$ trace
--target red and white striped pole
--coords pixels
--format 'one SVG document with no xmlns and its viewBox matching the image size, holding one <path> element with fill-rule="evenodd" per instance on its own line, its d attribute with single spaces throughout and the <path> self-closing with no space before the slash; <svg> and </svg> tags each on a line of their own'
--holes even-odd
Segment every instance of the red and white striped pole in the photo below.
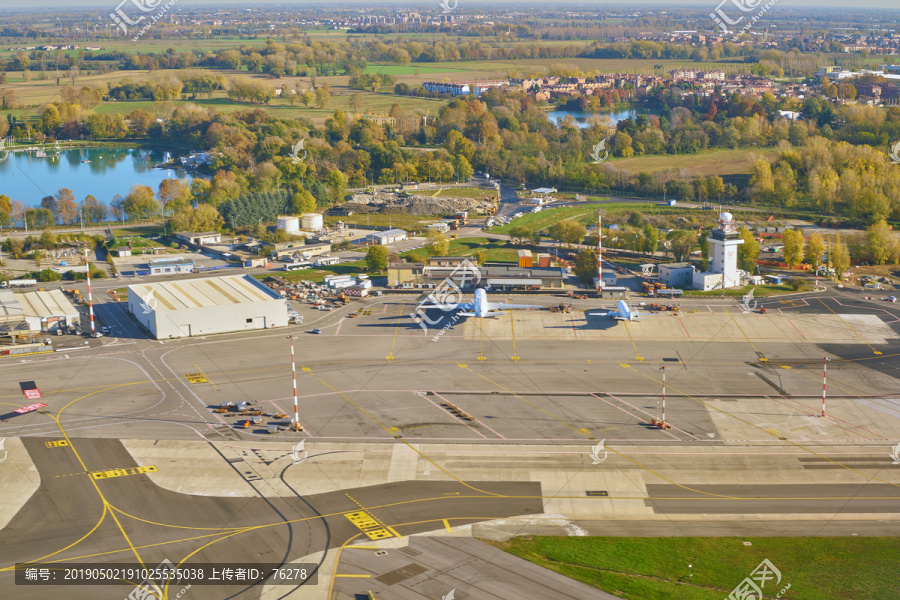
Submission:
<svg viewBox="0 0 900 600">
<path fill-rule="evenodd" d="M 824 357 L 823 368 L 823 381 L 822 404 L 822 408 L 821 417 L 826 417 L 826 411 L 825 407 L 826 399 L 827 368 L 828 357 Z"/>
<path fill-rule="evenodd" d="M 601 293 L 603 284 L 602 277 L 602 210 L 598 210 L 598 286 L 597 291 Z"/>
<path fill-rule="evenodd" d="M 94 312 L 93 313 L 92 294 L 90 272 L 90 262 L 88 258 L 89 252 L 89 248 L 85 248 L 85 262 L 87 270 L 88 299 L 91 330 L 91 337 L 93 338 L 95 333 Z"/>
<path fill-rule="evenodd" d="M 294 425 L 293 429 L 296 430 L 300 428 L 299 421 L 298 400 L 297 391 L 295 361 L 294 344 L 294 335 L 290 336 L 291 344 L 292 373 L 293 383 L 294 416 Z"/>
</svg>

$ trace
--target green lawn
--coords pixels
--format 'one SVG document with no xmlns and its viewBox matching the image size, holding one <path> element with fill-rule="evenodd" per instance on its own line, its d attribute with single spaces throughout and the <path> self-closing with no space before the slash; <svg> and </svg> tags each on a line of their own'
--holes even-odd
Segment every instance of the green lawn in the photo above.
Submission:
<svg viewBox="0 0 900 600">
<path fill-rule="evenodd" d="M 523 226 L 533 230 L 543 231 L 558 222 L 569 219 L 580 220 L 590 217 L 596 218 L 597 212 L 597 206 L 571 206 L 548 209 L 537 213 L 528 213 L 514 219 L 509 224 L 496 226 L 490 230 L 494 233 L 508 233 L 512 227 Z M 606 204 L 603 209 L 607 210 Z"/>
<path fill-rule="evenodd" d="M 508 543 L 488 542 L 494 546 L 597 588 L 624 598 L 639 600 L 722 600 L 766 558 L 781 572 L 781 582 L 776 586 L 772 580 L 763 588 L 766 598 L 772 598 L 787 585 L 792 587 L 782 596 L 787 600 L 889 600 L 897 597 L 897 574 L 900 569 L 900 539 L 895 537 L 735 538 L 634 538 L 612 537 L 535 537 L 511 539 Z"/>
<path fill-rule="evenodd" d="M 520 246 L 512 246 L 504 241 L 491 241 L 484 238 L 469 237 L 450 240 L 449 256 L 471 256 L 477 249 L 485 252 L 487 262 L 518 262 L 517 252 Z M 425 248 L 401 253 L 400 257 L 408 257 L 413 254 L 423 256 Z"/>
<path fill-rule="evenodd" d="M 421 73 L 456 73 L 464 69 L 441 67 L 437 67 L 430 63 L 412 63 L 405 65 L 369 64 L 363 72 L 367 74 L 381 74 L 381 73 L 393 75 L 414 75 L 417 69 Z"/>
<path fill-rule="evenodd" d="M 440 188 L 432 192 L 427 190 L 422 192 L 425 195 L 461 198 L 488 199 L 496 199 L 497 194 L 495 190 L 476 187 L 452 187 L 448 188 Z"/>
<path fill-rule="evenodd" d="M 754 163 L 757 158 L 772 160 L 778 152 L 772 148 L 743 148 L 734 150 L 716 149 L 701 153 L 686 155 L 652 155 L 621 159 L 613 159 L 608 162 L 619 169 L 624 169 L 631 173 L 652 172 L 664 169 L 672 169 L 682 179 L 689 179 L 697 176 L 744 174 L 752 172 Z"/>
<path fill-rule="evenodd" d="M 423 231 L 426 224 L 438 222 L 443 219 L 438 216 L 425 216 L 402 214 L 395 215 L 363 213 L 358 213 L 350 216 L 332 217 L 325 217 L 325 223 L 330 226 L 334 225 L 339 221 L 351 224 L 369 225 L 373 226 L 398 228 L 408 231 Z"/>
</svg>

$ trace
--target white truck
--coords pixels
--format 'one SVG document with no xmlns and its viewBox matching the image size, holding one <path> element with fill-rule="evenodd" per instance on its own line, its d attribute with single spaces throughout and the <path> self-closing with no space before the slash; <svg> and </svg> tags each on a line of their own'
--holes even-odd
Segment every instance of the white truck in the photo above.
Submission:
<svg viewBox="0 0 900 600">
<path fill-rule="evenodd" d="M 33 279 L 15 279 L 7 281 L 0 282 L 0 288 L 10 288 L 29 287 L 33 287 L 37 286 L 37 280 Z"/>
</svg>

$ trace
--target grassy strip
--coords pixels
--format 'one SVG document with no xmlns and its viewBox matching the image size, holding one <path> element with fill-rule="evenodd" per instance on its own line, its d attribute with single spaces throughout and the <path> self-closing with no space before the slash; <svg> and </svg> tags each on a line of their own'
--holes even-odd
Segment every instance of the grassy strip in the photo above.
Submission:
<svg viewBox="0 0 900 600">
<path fill-rule="evenodd" d="M 646 600 L 720 600 L 727 595 L 765 559 L 769 559 L 782 574 L 779 585 L 770 580 L 764 588 L 765 598 L 773 598 L 789 582 L 792 588 L 784 594 L 785 599 L 800 598 L 804 600 L 883 600 L 896 597 L 896 574 L 900 568 L 900 539 L 888 537 L 856 538 L 846 537 L 780 538 L 658 538 L 587 537 L 536 537 L 513 539 L 507 542 L 487 542 L 510 553 L 602 590 L 627 598 Z"/>
<path fill-rule="evenodd" d="M 253 276 L 260 280 L 264 280 L 271 275 L 277 276 L 292 282 L 304 280 L 318 282 L 322 282 L 327 275 L 342 275 L 349 274 L 354 275 L 362 272 L 366 272 L 368 268 L 364 260 L 360 260 L 344 263 L 288 272 L 281 269 L 272 269 L 267 273 Z"/>
</svg>

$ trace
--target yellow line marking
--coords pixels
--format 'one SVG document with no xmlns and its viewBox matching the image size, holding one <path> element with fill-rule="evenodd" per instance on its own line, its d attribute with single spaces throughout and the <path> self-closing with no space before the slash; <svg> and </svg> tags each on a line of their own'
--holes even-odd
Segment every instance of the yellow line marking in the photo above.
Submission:
<svg viewBox="0 0 900 600">
<path fill-rule="evenodd" d="M 727 310 L 727 307 L 723 307 L 724 312 L 729 315 L 732 321 L 744 337 L 746 341 L 750 344 L 756 354 L 759 355 L 761 354 L 756 347 L 737 322 L 734 318 L 732 314 Z"/>
<path fill-rule="evenodd" d="M 123 469 L 116 469 L 94 472 L 90 473 L 94 480 L 106 479 L 152 472 L 157 472 L 158 468 L 154 466 L 148 466 L 144 467 L 138 467 Z"/>
<path fill-rule="evenodd" d="M 400 538 L 402 537 L 393 527 L 385 525 L 386 529 L 390 531 L 395 537 Z"/>
<path fill-rule="evenodd" d="M 389 354 L 386 360 L 393 360 L 394 356 L 394 349 L 398 333 L 399 333 L 400 319 L 402 318 L 405 305 L 405 299 L 401 303 L 400 313 L 399 313 L 392 342 L 391 349 Z"/>
<path fill-rule="evenodd" d="M 634 340 L 630 331 L 628 327 L 628 321 L 626 320 L 621 321 L 624 325 L 630 341 L 637 356 L 638 357 L 640 356 Z M 641 357 L 637 360 L 643 360 Z"/>
<path fill-rule="evenodd" d="M 452 532 L 452 529 L 447 519 L 443 519 L 442 521 L 445 527 L 448 532 Z"/>
<path fill-rule="evenodd" d="M 883 353 L 877 350 L 869 343 L 847 322 L 837 313 L 833 310 L 819 298 L 816 299 L 825 307 L 836 316 L 865 344 L 872 350 L 874 354 L 879 355 Z"/>
<path fill-rule="evenodd" d="M 189 374 L 185 376 L 190 383 L 195 384 L 199 384 L 209 382 L 203 375 L 199 373 Z"/>
<path fill-rule="evenodd" d="M 203 378 L 207 381 L 213 385 L 213 387 L 217 389 L 217 387 L 215 383 L 211 380 L 199 366 L 199 365 L 195 363 L 195 366 L 198 370 Z"/>
<path fill-rule="evenodd" d="M 68 442 L 64 440 L 57 440 L 55 441 L 50 441 L 45 443 L 45 446 L 49 448 L 60 447 L 68 446 Z"/>
</svg>

